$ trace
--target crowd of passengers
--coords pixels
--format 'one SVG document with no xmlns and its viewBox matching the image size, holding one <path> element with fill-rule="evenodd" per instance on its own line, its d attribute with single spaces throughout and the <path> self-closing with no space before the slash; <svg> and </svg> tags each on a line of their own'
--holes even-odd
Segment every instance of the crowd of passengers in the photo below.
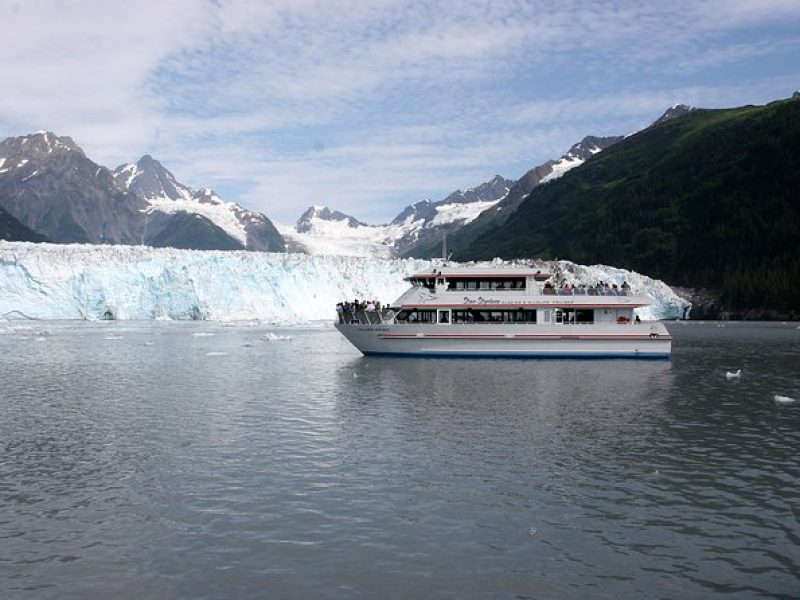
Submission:
<svg viewBox="0 0 800 600">
<path fill-rule="evenodd" d="M 340 316 L 349 315 L 353 315 L 357 312 L 361 311 L 376 312 L 380 312 L 383 306 L 378 300 L 362 300 L 354 299 L 353 303 L 348 301 L 337 303 L 336 308 L 337 312 Z"/>
<path fill-rule="evenodd" d="M 548 295 L 590 295 L 615 296 L 619 295 L 624 296 L 629 294 L 631 289 L 626 280 L 619 286 L 601 281 L 593 285 L 579 284 L 577 286 L 566 282 L 559 288 L 548 282 L 543 287 L 543 294 Z"/>
</svg>

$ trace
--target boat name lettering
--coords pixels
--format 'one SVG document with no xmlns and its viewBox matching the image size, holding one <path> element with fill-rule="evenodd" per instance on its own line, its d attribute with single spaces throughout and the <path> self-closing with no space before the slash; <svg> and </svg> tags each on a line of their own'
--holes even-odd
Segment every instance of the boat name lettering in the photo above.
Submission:
<svg viewBox="0 0 800 600">
<path fill-rule="evenodd" d="M 500 300 L 492 299 L 486 299 L 482 297 L 474 298 L 464 297 L 463 302 L 465 304 L 475 304 L 480 305 L 495 304 L 499 304 L 504 303 Z"/>
</svg>

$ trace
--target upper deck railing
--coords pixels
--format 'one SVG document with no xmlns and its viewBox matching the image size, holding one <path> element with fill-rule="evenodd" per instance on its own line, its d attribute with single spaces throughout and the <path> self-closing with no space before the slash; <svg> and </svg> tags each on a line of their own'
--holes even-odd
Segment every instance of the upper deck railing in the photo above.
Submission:
<svg viewBox="0 0 800 600">
<path fill-rule="evenodd" d="M 548 288 L 546 287 L 542 289 L 542 295 L 569 296 L 629 296 L 633 295 L 629 289 L 615 288 L 597 288 L 593 287 L 585 288 L 573 288 L 568 290 L 562 289 Z"/>
<path fill-rule="evenodd" d="M 375 309 L 369 310 L 361 308 L 357 308 L 348 304 L 337 306 L 337 316 L 339 324 L 355 324 L 374 325 L 395 323 L 396 311 L 389 308 Z"/>
</svg>

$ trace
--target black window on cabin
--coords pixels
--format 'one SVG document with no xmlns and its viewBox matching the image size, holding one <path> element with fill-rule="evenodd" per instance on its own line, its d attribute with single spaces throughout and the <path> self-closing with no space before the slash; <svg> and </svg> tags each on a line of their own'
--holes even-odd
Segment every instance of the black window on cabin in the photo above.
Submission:
<svg viewBox="0 0 800 600">
<path fill-rule="evenodd" d="M 555 319 L 557 323 L 570 324 L 589 324 L 594 323 L 594 309 L 589 309 L 560 308 L 555 310 Z"/>
<path fill-rule="evenodd" d="M 403 309 L 398 313 L 396 318 L 398 322 L 413 323 L 436 323 L 436 310 L 430 310 L 408 309 Z"/>
<path fill-rule="evenodd" d="M 471 310 L 452 310 L 452 323 L 470 323 L 474 321 Z"/>
<path fill-rule="evenodd" d="M 446 278 L 448 291 L 466 291 L 489 290 L 495 291 L 512 290 L 521 290 L 525 289 L 525 278 L 490 279 Z"/>
</svg>

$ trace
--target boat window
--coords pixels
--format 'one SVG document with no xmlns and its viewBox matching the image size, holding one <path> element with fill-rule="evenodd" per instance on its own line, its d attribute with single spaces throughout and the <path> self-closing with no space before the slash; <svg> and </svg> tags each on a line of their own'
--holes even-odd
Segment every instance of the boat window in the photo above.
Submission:
<svg viewBox="0 0 800 600">
<path fill-rule="evenodd" d="M 451 291 L 461 291 L 466 290 L 470 291 L 483 290 L 522 290 L 526 287 L 524 278 L 511 278 L 505 279 L 499 278 L 485 279 L 455 278 L 450 276 L 446 278 L 447 289 Z"/>
<path fill-rule="evenodd" d="M 448 324 L 450 321 L 450 311 L 448 310 L 440 310 L 438 313 L 438 322 L 441 324 Z"/>
<path fill-rule="evenodd" d="M 397 315 L 396 319 L 398 323 L 436 323 L 436 310 L 404 309 L 403 309 Z"/>
<path fill-rule="evenodd" d="M 452 310 L 452 323 L 471 323 L 475 322 L 488 323 L 537 323 L 537 314 L 536 310 L 530 309 L 494 310 L 464 309 L 464 310 Z"/>
<path fill-rule="evenodd" d="M 555 322 L 565 324 L 590 324 L 594 323 L 594 309 L 589 309 L 560 308 L 555 310 Z"/>
<path fill-rule="evenodd" d="M 436 310 L 416 310 L 417 321 L 425 323 L 436 323 Z"/>
<path fill-rule="evenodd" d="M 471 310 L 452 310 L 452 323 L 470 323 L 474 321 L 474 318 Z"/>
</svg>

